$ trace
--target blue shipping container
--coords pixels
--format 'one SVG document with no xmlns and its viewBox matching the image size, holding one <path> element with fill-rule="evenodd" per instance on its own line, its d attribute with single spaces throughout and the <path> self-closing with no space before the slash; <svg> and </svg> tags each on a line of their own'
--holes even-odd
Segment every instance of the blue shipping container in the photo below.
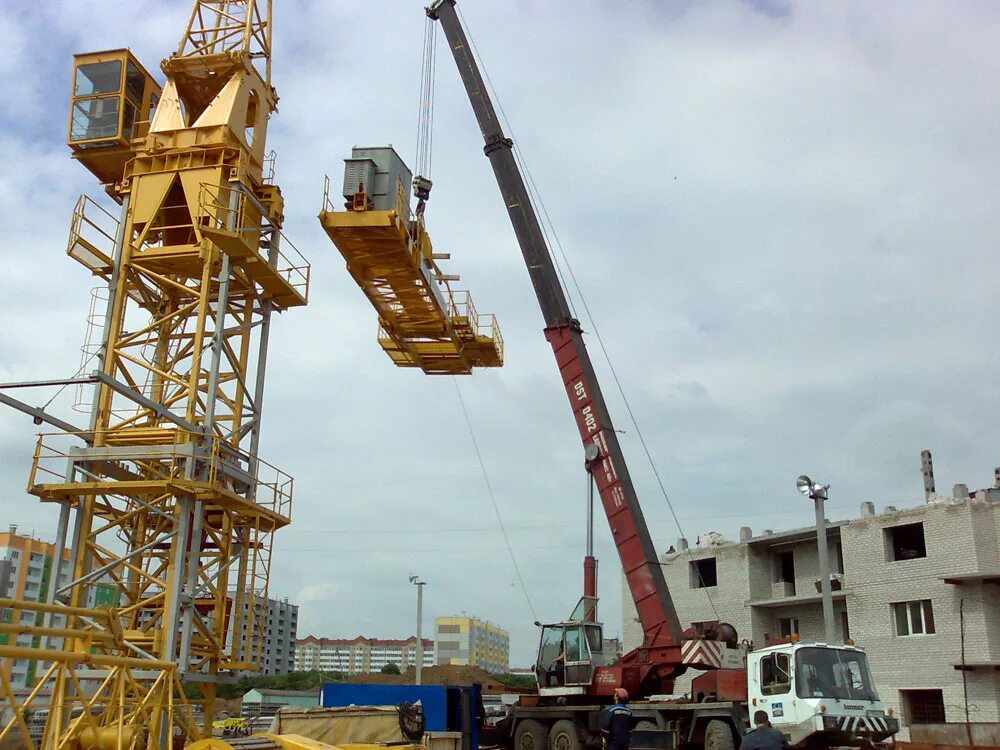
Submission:
<svg viewBox="0 0 1000 750">
<path fill-rule="evenodd" d="M 396 706 L 405 701 L 415 702 L 420 701 L 425 719 L 425 731 L 448 731 L 448 707 L 447 688 L 443 686 L 429 686 L 331 683 L 322 686 L 321 705 L 325 707 L 372 706 Z"/>
</svg>

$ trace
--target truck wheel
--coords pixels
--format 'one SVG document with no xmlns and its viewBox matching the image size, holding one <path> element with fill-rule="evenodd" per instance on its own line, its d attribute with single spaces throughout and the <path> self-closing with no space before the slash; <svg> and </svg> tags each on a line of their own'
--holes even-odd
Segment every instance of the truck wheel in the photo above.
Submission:
<svg viewBox="0 0 1000 750">
<path fill-rule="evenodd" d="M 575 723 L 571 720 L 563 719 L 556 722 L 552 727 L 548 736 L 549 750 L 581 750 L 580 742 Z"/>
<path fill-rule="evenodd" d="M 548 734 L 544 726 L 538 721 L 531 719 L 526 719 L 518 724 L 514 734 L 514 750 L 547 750 Z"/>
<path fill-rule="evenodd" d="M 734 750 L 735 744 L 733 734 L 729 726 L 726 722 L 718 720 L 710 720 L 706 728 L 705 733 L 704 750 Z"/>
</svg>

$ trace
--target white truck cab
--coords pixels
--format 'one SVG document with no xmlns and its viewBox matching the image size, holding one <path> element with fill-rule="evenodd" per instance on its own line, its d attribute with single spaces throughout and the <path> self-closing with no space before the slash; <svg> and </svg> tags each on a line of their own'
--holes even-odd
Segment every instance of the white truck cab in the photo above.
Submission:
<svg viewBox="0 0 1000 750">
<path fill-rule="evenodd" d="M 773 726 L 785 734 L 792 746 L 820 739 L 814 735 L 824 735 L 824 745 L 832 747 L 839 743 L 856 745 L 859 738 L 875 744 L 898 732 L 898 720 L 887 713 L 885 704 L 878 698 L 863 649 L 850 645 L 793 642 L 754 650 L 747 655 L 748 709 L 751 720 L 756 710 L 765 710 Z"/>
</svg>

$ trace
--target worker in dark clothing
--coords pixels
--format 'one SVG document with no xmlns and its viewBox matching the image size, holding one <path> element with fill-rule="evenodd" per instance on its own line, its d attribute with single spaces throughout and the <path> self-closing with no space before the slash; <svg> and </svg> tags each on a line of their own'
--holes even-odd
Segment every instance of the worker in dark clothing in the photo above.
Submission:
<svg viewBox="0 0 1000 750">
<path fill-rule="evenodd" d="M 753 719 L 755 727 L 744 736 L 740 745 L 740 750 L 781 750 L 789 748 L 789 743 L 781 732 L 770 725 L 767 712 L 759 710 L 754 713 Z"/>
<path fill-rule="evenodd" d="M 624 688 L 616 688 L 614 692 L 615 704 L 606 710 L 602 720 L 601 731 L 606 747 L 610 750 L 627 750 L 632 727 L 632 710 L 627 706 L 628 694 Z"/>
</svg>

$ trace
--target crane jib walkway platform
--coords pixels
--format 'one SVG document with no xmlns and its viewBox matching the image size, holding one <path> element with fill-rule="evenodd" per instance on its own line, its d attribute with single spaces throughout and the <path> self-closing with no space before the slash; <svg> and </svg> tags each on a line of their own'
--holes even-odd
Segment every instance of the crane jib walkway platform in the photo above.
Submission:
<svg viewBox="0 0 1000 750">
<path fill-rule="evenodd" d="M 388 210 L 371 210 L 363 193 L 355 197 L 344 211 L 333 210 L 327 190 L 319 220 L 327 234 L 345 259 L 349 273 L 368 298 L 379 315 L 379 343 L 397 366 L 420 368 L 429 374 L 468 374 L 476 367 L 500 367 L 503 362 L 503 341 L 494 315 L 478 315 L 468 291 L 452 291 L 449 281 L 457 279 L 442 273 L 436 261 L 449 256 L 436 255 L 421 216 L 410 220 L 405 191 L 399 184 L 394 208 Z"/>
</svg>

